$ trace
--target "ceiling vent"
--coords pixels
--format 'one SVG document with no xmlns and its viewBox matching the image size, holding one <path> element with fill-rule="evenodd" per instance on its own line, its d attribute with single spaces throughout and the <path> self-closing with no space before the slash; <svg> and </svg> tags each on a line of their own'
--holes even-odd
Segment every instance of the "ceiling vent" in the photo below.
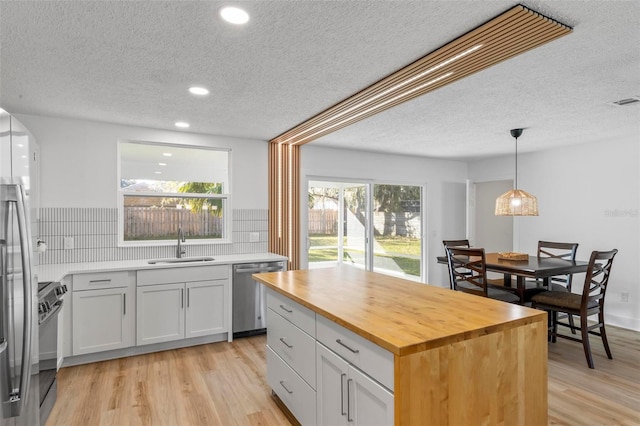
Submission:
<svg viewBox="0 0 640 426">
<path fill-rule="evenodd" d="M 617 106 L 626 106 L 640 103 L 640 96 L 635 96 L 637 97 L 632 97 L 623 99 L 621 100 L 609 102 L 610 105 Z"/>
</svg>

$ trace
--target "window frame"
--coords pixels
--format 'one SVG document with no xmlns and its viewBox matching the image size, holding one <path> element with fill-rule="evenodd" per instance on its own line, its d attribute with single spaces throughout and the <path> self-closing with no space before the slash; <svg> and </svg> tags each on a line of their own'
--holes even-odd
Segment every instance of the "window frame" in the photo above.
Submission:
<svg viewBox="0 0 640 426">
<path fill-rule="evenodd" d="M 117 171 L 116 175 L 117 207 L 117 220 L 118 247 L 143 247 L 172 246 L 176 244 L 176 239 L 156 240 L 146 240 L 124 241 L 124 200 L 126 195 L 133 195 L 141 197 L 172 198 L 181 198 L 185 199 L 202 198 L 219 199 L 223 200 L 223 228 L 222 238 L 192 239 L 187 238 L 183 245 L 207 245 L 232 244 L 232 150 L 228 148 L 215 147 L 200 145 L 126 139 L 117 140 Z M 227 180 L 228 184 L 225 193 L 221 194 L 187 193 L 127 192 L 121 188 L 121 147 L 122 143 L 134 143 L 139 144 L 172 147 L 184 149 L 196 149 L 227 152 L 227 167 L 228 173 Z"/>
</svg>

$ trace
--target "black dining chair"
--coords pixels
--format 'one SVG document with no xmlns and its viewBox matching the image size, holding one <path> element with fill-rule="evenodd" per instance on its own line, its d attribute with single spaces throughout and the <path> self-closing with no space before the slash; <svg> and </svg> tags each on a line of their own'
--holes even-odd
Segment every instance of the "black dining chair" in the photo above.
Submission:
<svg viewBox="0 0 640 426">
<path fill-rule="evenodd" d="M 614 249 L 610 251 L 592 251 L 581 295 L 564 290 L 562 291 L 552 290 L 542 292 L 532 297 L 532 308 L 548 311 L 551 317 L 550 336 L 554 344 L 558 337 L 582 343 L 589 368 L 594 369 L 594 364 L 589 341 L 589 334 L 600 336 L 608 358 L 613 359 L 608 343 L 605 330 L 604 315 L 604 303 L 613 261 L 618 250 Z M 580 327 L 578 328 L 571 324 L 558 321 L 558 313 L 566 313 L 570 317 L 574 315 L 580 317 Z M 581 338 L 565 335 L 558 333 L 558 326 L 563 326 L 579 330 L 581 334 Z M 590 324 L 586 321 L 589 316 L 597 315 L 597 322 Z"/>
<path fill-rule="evenodd" d="M 578 243 L 567 243 L 543 241 L 539 241 L 538 244 L 537 257 L 543 259 L 547 258 L 554 259 L 559 259 L 575 261 Z M 563 291 L 571 291 L 571 287 L 573 274 L 568 274 L 564 275 L 554 276 L 549 279 L 549 287 L 544 290 Z M 542 280 L 538 280 L 536 284 L 539 288 L 542 284 Z"/>
<path fill-rule="evenodd" d="M 550 290 L 570 292 L 572 283 L 573 274 L 568 274 L 550 277 L 548 283 L 548 287 L 545 287 L 541 279 L 525 281 L 525 291 L 524 296 L 525 302 L 530 302 L 532 297 L 541 292 Z M 569 243 L 545 241 L 538 241 L 537 257 L 541 259 L 560 259 L 572 261 L 576 260 L 576 254 L 579 244 L 577 243 Z M 573 316 L 567 315 L 569 322 L 572 326 L 571 330 L 572 334 L 576 334 Z"/>
<path fill-rule="evenodd" d="M 495 288 L 489 284 L 487 280 L 485 252 L 483 248 L 446 247 L 451 289 L 511 303 L 519 303 L 520 300 L 518 296 L 511 292 Z"/>
<path fill-rule="evenodd" d="M 468 239 L 462 239 L 458 240 L 443 240 L 443 243 L 445 251 L 445 256 L 447 253 L 447 247 L 459 247 L 468 248 L 470 247 L 470 243 Z M 466 274 L 470 274 L 470 271 L 466 271 Z M 451 285 L 450 289 L 455 289 Z M 461 274 L 464 271 L 460 271 Z M 451 279 L 450 282 L 451 283 Z"/>
</svg>

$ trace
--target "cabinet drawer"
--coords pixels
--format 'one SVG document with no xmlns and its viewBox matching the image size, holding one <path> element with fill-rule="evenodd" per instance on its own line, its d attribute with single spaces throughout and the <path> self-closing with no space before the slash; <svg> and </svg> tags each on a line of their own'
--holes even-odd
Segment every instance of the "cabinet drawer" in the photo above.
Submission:
<svg viewBox="0 0 640 426">
<path fill-rule="evenodd" d="M 271 308 L 267 308 L 267 325 L 268 329 L 267 338 L 267 344 L 313 388 L 315 389 L 315 349 L 316 345 L 314 339 L 275 312 Z"/>
<path fill-rule="evenodd" d="M 135 284 L 135 271 L 115 271 L 113 272 L 103 272 L 97 273 L 77 274 L 73 274 L 72 289 L 74 291 L 90 290 L 99 289 L 118 288 L 127 287 Z"/>
<path fill-rule="evenodd" d="M 393 392 L 394 362 L 394 357 L 392 353 L 353 332 L 318 314 L 317 319 L 317 339 L 326 346 L 346 360 L 368 374 Z"/>
<path fill-rule="evenodd" d="M 220 279 L 225 279 L 229 277 L 229 265 L 219 265 L 217 266 L 181 267 L 159 268 L 140 270 L 137 273 L 137 285 L 140 286 L 160 284 L 185 282 L 194 281 L 202 281 Z"/>
<path fill-rule="evenodd" d="M 270 289 L 267 289 L 267 306 L 287 320 L 301 329 L 311 336 L 315 338 L 316 335 L 315 312 L 288 298 Z"/>
<path fill-rule="evenodd" d="M 268 346 L 266 347 L 267 369 L 267 381 L 269 385 L 300 423 L 305 426 L 316 424 L 316 392 L 294 371 Z M 310 359 L 309 362 L 313 363 L 315 359 Z"/>
</svg>

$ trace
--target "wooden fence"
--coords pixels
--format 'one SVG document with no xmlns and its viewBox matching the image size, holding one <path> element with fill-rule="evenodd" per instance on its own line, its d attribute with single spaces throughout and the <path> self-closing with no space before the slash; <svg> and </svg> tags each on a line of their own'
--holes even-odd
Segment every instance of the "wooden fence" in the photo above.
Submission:
<svg viewBox="0 0 640 426">
<path fill-rule="evenodd" d="M 197 213 L 186 209 L 164 208 L 134 207 L 124 207 L 124 240 L 177 238 L 178 228 L 182 228 L 185 236 L 193 238 L 218 238 L 222 236 L 223 228 L 223 218 L 213 215 L 208 210 Z"/>
<path fill-rule="evenodd" d="M 389 213 L 381 212 L 373 212 L 374 229 L 377 235 L 382 235 L 401 236 L 415 238 L 419 238 L 421 234 L 421 220 L 420 213 L 404 212 Z M 337 235 L 338 217 L 338 210 L 308 209 L 308 231 L 310 235 Z"/>
<path fill-rule="evenodd" d="M 337 226 L 338 210 L 309 209 L 308 222 L 308 230 L 309 234 L 333 235 L 337 235 Z"/>
</svg>

